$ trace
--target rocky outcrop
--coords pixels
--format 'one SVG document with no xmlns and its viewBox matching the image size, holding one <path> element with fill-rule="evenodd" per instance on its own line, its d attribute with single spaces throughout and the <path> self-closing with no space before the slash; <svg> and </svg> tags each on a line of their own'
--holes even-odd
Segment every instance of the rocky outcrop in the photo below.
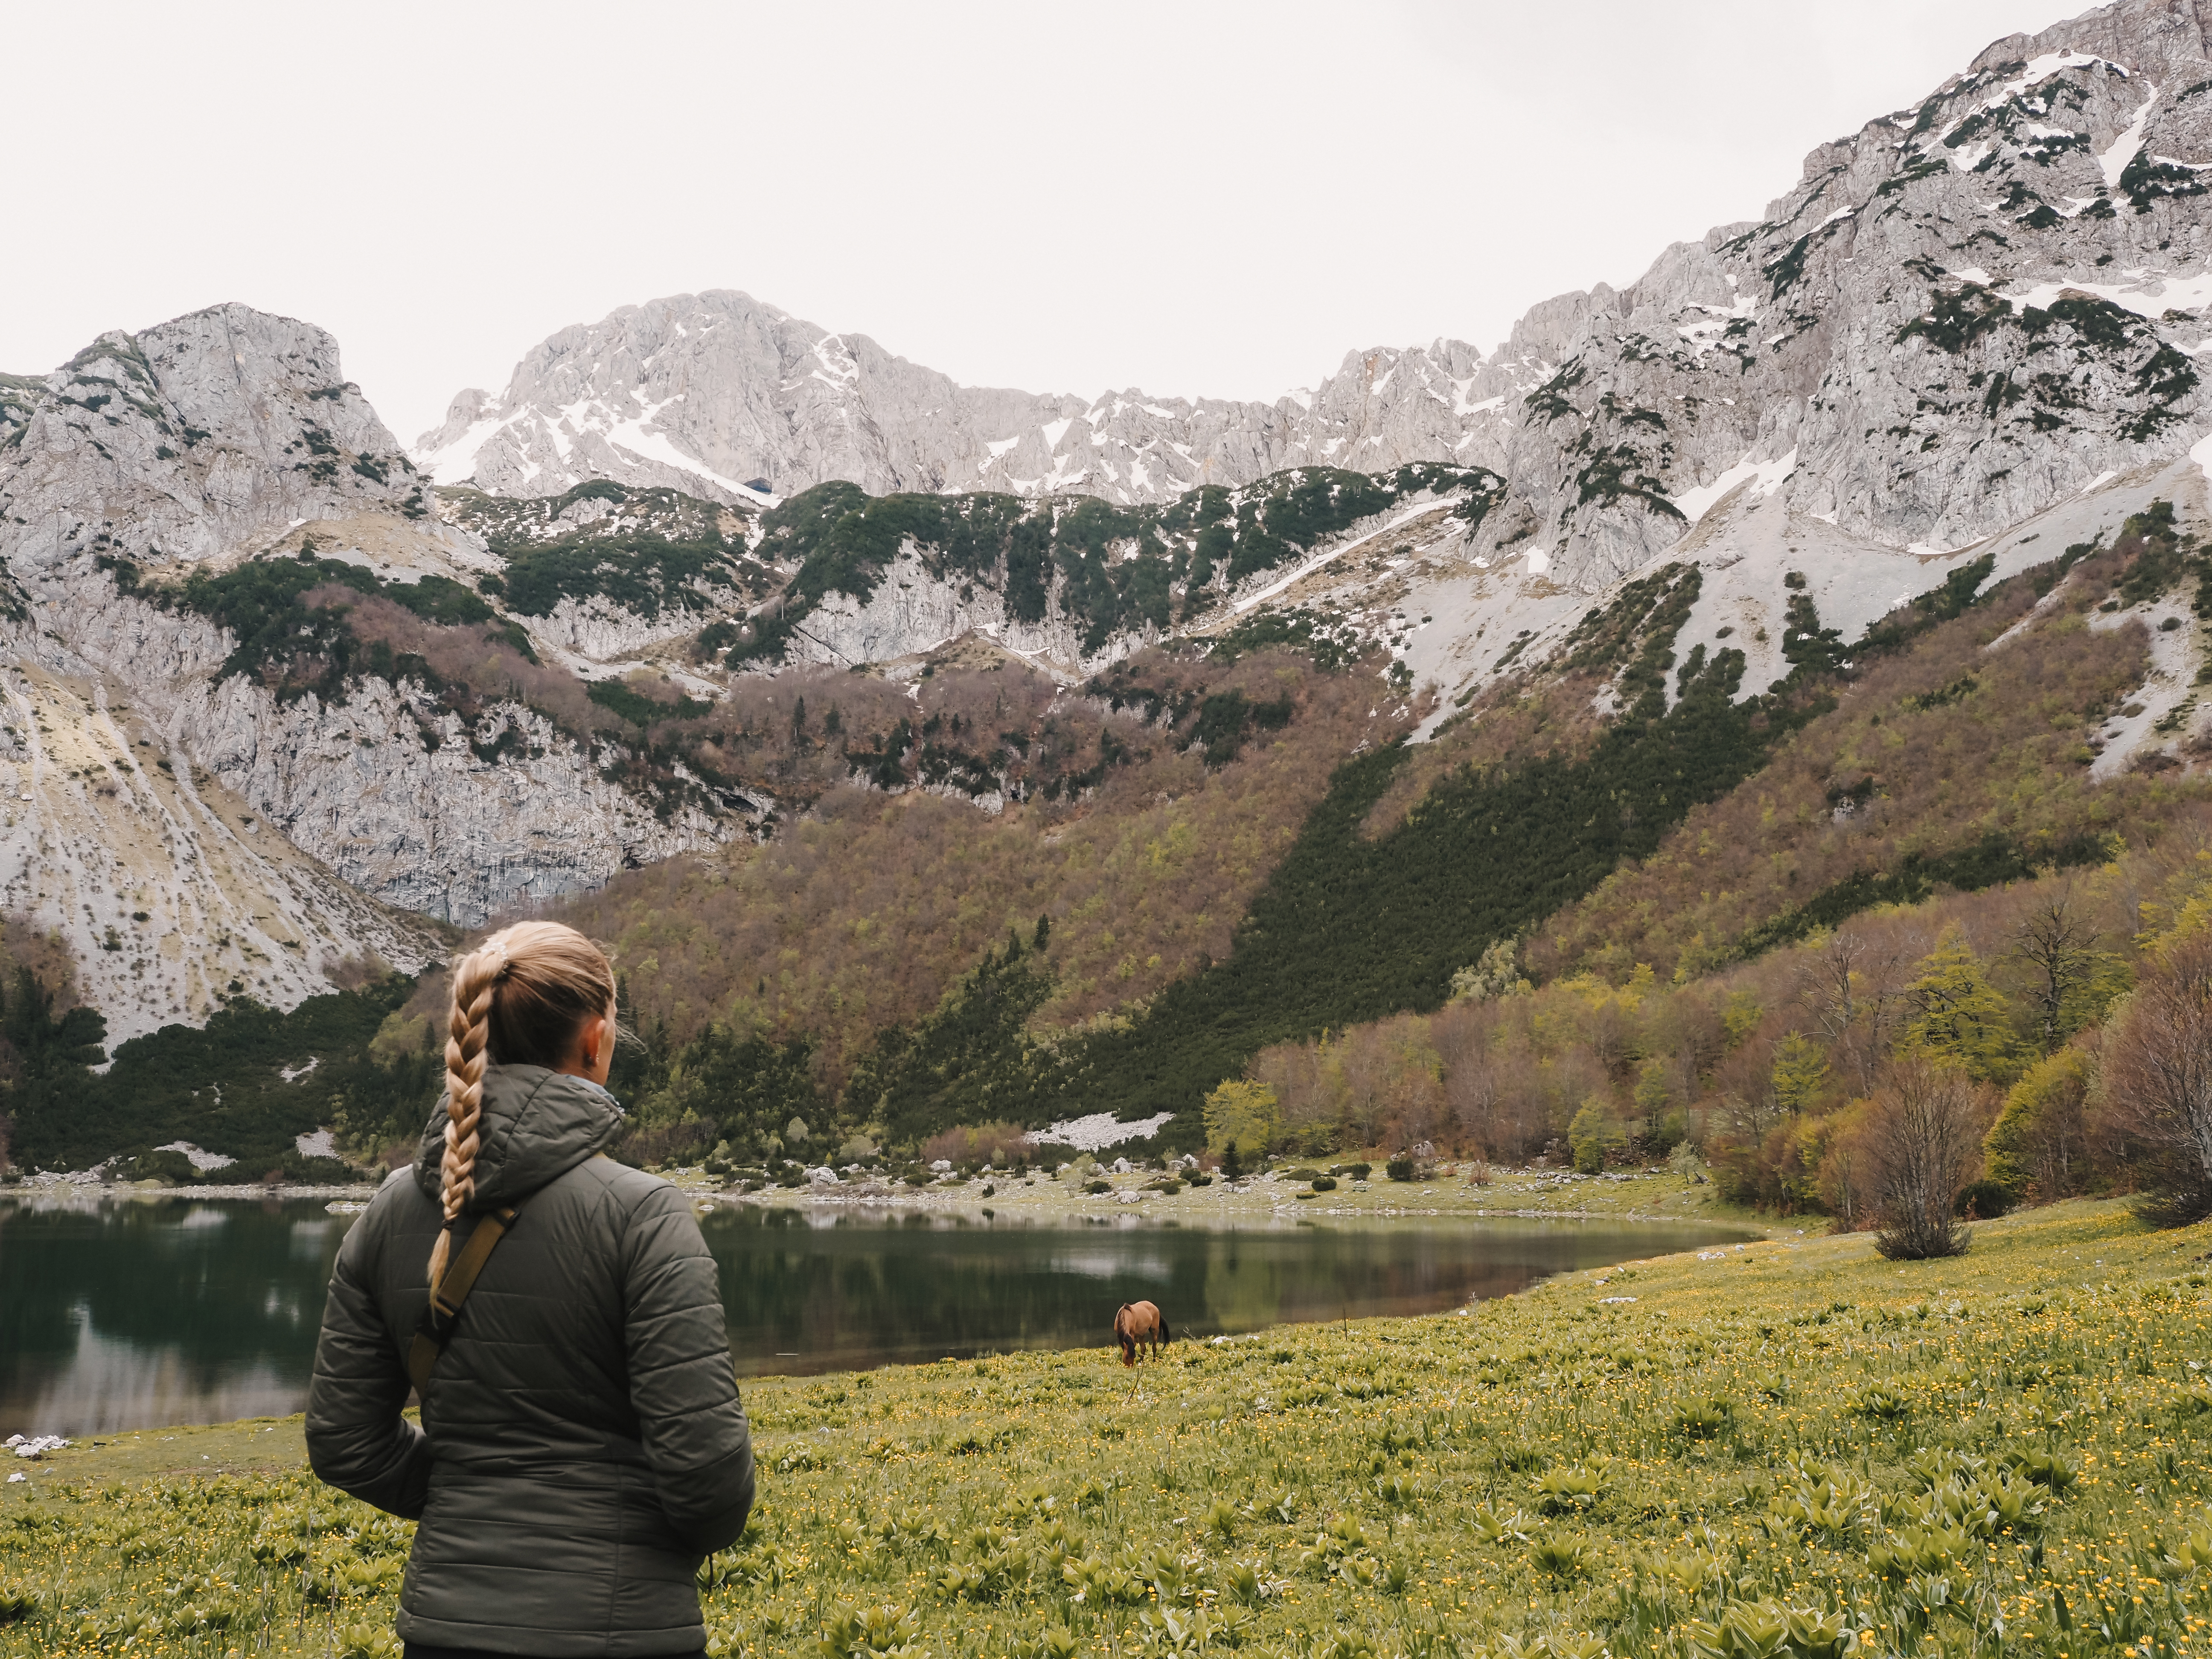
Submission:
<svg viewBox="0 0 2212 1659">
<path fill-rule="evenodd" d="M 471 723 L 436 708 L 418 681 L 357 680 L 343 702 L 326 705 L 310 696 L 274 708 L 265 690 L 240 677 L 226 679 L 180 708 L 175 725 L 183 746 L 348 883 L 386 902 L 464 925 L 597 884 L 617 871 L 720 840 L 727 831 L 700 805 L 654 803 L 602 776 L 608 756 L 558 730 L 542 714 L 519 702 L 490 706 Z"/>
<path fill-rule="evenodd" d="M 241 565 L 308 556 L 371 572 L 385 593 L 435 580 L 460 598 L 506 567 L 478 534 L 437 517 L 428 489 L 341 369 L 336 343 L 312 325 L 226 305 L 134 335 L 108 334 L 51 376 L 9 378 L 0 399 L 0 682 L 9 702 L 0 902 L 64 929 L 113 1030 L 122 1034 L 200 1014 L 237 989 L 283 1006 L 324 988 L 343 965 L 370 956 L 411 969 L 445 948 L 415 912 L 469 925 L 495 910 L 594 884 L 617 869 L 714 841 L 741 826 L 684 778 L 651 795 L 621 777 L 622 744 L 564 727 L 520 700 L 479 699 L 459 713 L 417 670 L 353 672 L 301 694 L 240 663 L 241 637 L 187 579 L 245 575 Z M 579 605 L 546 632 L 599 647 L 623 643 L 636 621 L 618 608 L 594 631 Z"/>
<path fill-rule="evenodd" d="M 1066 672 L 1094 672 L 1158 639 L 1158 629 L 1143 626 L 1117 633 L 1098 650 L 1086 650 L 1084 625 L 1066 613 L 1055 590 L 1044 617 L 1031 624 L 1014 615 L 1006 599 L 1003 580 L 946 580 L 909 541 L 864 598 L 836 591 L 805 615 L 804 632 L 795 634 L 787 648 L 787 660 L 829 665 L 867 664 L 928 653 L 972 632 L 1014 653 Z"/>
<path fill-rule="evenodd" d="M 1923 101 L 1813 153 L 1797 185 L 1761 217 L 1668 249 L 1634 284 L 1560 296 L 1533 308 L 1492 353 L 1455 342 L 1354 354 L 1319 387 L 1265 404 L 1111 395 L 1095 400 L 961 387 L 855 335 L 836 335 L 727 290 L 662 300 L 556 334 L 526 356 L 499 399 L 469 392 L 416 452 L 423 466 L 507 492 L 550 494 L 587 476 L 672 483 L 739 500 L 755 481 L 784 495 L 833 477 L 888 490 L 1084 492 L 1120 502 L 1164 501 L 1199 483 L 1243 484 L 1284 468 L 1322 464 L 1374 471 L 1416 459 L 1483 465 L 1508 480 L 1476 550 L 1485 558 L 1536 555 L 1552 580 L 1591 591 L 1671 546 L 1728 489 L 1755 475 L 1785 482 L 1792 506 L 1887 548 L 1948 550 L 1988 535 L 2100 478 L 2178 455 L 2205 423 L 2197 371 L 2212 286 L 2203 212 L 2212 185 L 2212 64 L 2199 11 L 2184 0 L 2126 0 L 2039 33 L 2002 40 Z"/>
<path fill-rule="evenodd" d="M 2211 340 L 2203 319 L 2212 295 L 2199 175 L 2212 166 L 2212 63 L 2193 7 L 2130 0 L 2033 36 L 2001 40 L 1927 100 L 1813 153 L 1797 186 L 1754 224 L 1726 227 L 1671 249 L 1632 288 L 1595 290 L 1533 312 L 1493 360 L 1542 379 L 1505 406 L 1485 455 L 1509 477 L 1508 503 L 1486 525 L 1486 551 L 1540 551 L 1553 576 L 1586 587 L 1628 572 L 1673 544 L 1732 487 L 1759 475 L 1805 515 L 1887 547 L 1941 553 L 1978 541 L 2100 480 L 2183 453 L 2205 423 L 2194 358 Z"/>
<path fill-rule="evenodd" d="M 44 380 L 15 379 L 17 401 L 0 401 L 0 558 L 26 583 L 64 577 L 100 556 L 155 566 L 231 555 L 306 519 L 340 519 L 380 509 L 418 520 L 428 514 L 424 486 L 356 386 L 343 380 L 336 341 L 313 326 L 231 303 L 177 319 L 135 336 L 112 331 Z"/>
</svg>

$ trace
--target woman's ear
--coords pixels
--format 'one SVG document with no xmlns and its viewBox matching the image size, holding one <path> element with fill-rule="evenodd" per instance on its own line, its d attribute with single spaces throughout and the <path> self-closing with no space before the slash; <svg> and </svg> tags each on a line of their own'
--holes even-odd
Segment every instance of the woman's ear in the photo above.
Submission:
<svg viewBox="0 0 2212 1659">
<path fill-rule="evenodd" d="M 585 1075 L 604 1085 L 609 1076 L 617 1044 L 617 1029 L 611 1013 L 590 1017 L 586 1020 L 579 1034 L 579 1056 Z"/>
</svg>

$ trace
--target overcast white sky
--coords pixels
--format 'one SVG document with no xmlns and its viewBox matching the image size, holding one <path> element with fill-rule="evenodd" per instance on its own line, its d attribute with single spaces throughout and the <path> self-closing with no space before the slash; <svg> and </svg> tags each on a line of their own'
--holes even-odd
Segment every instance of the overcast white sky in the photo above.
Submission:
<svg viewBox="0 0 2212 1659">
<path fill-rule="evenodd" d="M 1564 290 L 1633 279 L 1666 243 L 1757 213 L 1793 181 L 1809 148 L 1917 100 L 2001 34 L 2037 31 L 2083 8 L 2058 0 L 1510 0 L 1069 5 L 750 3 L 186 3 L 15 6 L 6 27 L 10 154 L 0 208 L 0 368 L 40 373 L 95 337 L 230 299 L 320 323 L 400 440 L 411 443 L 465 384 L 499 390 L 521 352 L 556 328 L 663 294 L 735 287 L 830 328 L 861 333 L 966 384 L 1265 398 L 1330 373 L 1349 349 L 1453 336 L 1491 348 L 1529 304 Z"/>
</svg>

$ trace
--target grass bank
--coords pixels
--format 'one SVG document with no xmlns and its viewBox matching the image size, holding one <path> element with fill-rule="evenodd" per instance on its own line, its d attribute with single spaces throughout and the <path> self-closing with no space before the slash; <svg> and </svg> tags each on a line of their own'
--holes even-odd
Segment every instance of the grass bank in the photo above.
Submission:
<svg viewBox="0 0 2212 1659">
<path fill-rule="evenodd" d="M 748 1543 L 709 1564 L 714 1652 L 1049 1656 L 1192 1652 L 1523 1659 L 1841 1659 L 1845 1653 L 2171 1659 L 2203 1650 L 2212 1601 L 2212 1522 L 2206 1515 L 2212 1228 L 2152 1234 L 2115 1204 L 2073 1203 L 1981 1226 L 1966 1258 L 1901 1267 L 1878 1260 L 1865 1237 L 1779 1238 L 1571 1276 L 1523 1296 L 1438 1317 L 1290 1328 L 1175 1350 L 1136 1383 L 1097 1349 L 749 1385 L 763 1467 L 761 1512 Z M 0 1499 L 0 1654 L 384 1654 L 410 1529 L 319 1489 L 300 1467 L 296 1422 L 125 1436 L 53 1455 Z"/>
</svg>

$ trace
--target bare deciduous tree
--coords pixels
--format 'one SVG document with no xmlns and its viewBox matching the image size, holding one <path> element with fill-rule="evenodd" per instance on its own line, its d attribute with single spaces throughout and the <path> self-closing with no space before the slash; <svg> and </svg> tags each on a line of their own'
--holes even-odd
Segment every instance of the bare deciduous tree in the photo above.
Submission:
<svg viewBox="0 0 2212 1659">
<path fill-rule="evenodd" d="M 1907 1012 L 1909 969 L 1913 954 L 1896 941 L 1878 948 L 1856 931 L 1840 931 L 1806 962 L 1797 982 L 1797 999 L 1833 1053 L 1846 1059 L 1856 1073 L 1860 1092 L 1872 1092 L 1881 1066 Z"/>
<path fill-rule="evenodd" d="M 2106 955 L 2097 948 L 2097 931 L 2074 882 L 2068 881 L 2030 905 L 2014 929 L 2007 956 L 2027 969 L 2040 1046 L 2046 1054 L 2055 1049 L 2069 1031 L 2069 1018 L 2092 985 Z"/>
<path fill-rule="evenodd" d="M 2212 1211 L 2212 937 L 2200 933 L 2168 947 L 2142 979 L 2105 1043 L 2104 1075 L 2106 1110 L 2114 1121 L 2166 1158 L 2152 1212 L 2164 1221 L 2193 1220 Z"/>
<path fill-rule="evenodd" d="M 1921 1260 L 1963 1254 L 1971 1233 L 1955 1217 L 1954 1202 L 1979 1158 L 1983 1124 L 1977 1090 L 1963 1072 L 1909 1060 L 1894 1066 L 1875 1097 L 1866 1131 L 1865 1148 L 1881 1208 L 1875 1249 L 1887 1260 Z"/>
</svg>

